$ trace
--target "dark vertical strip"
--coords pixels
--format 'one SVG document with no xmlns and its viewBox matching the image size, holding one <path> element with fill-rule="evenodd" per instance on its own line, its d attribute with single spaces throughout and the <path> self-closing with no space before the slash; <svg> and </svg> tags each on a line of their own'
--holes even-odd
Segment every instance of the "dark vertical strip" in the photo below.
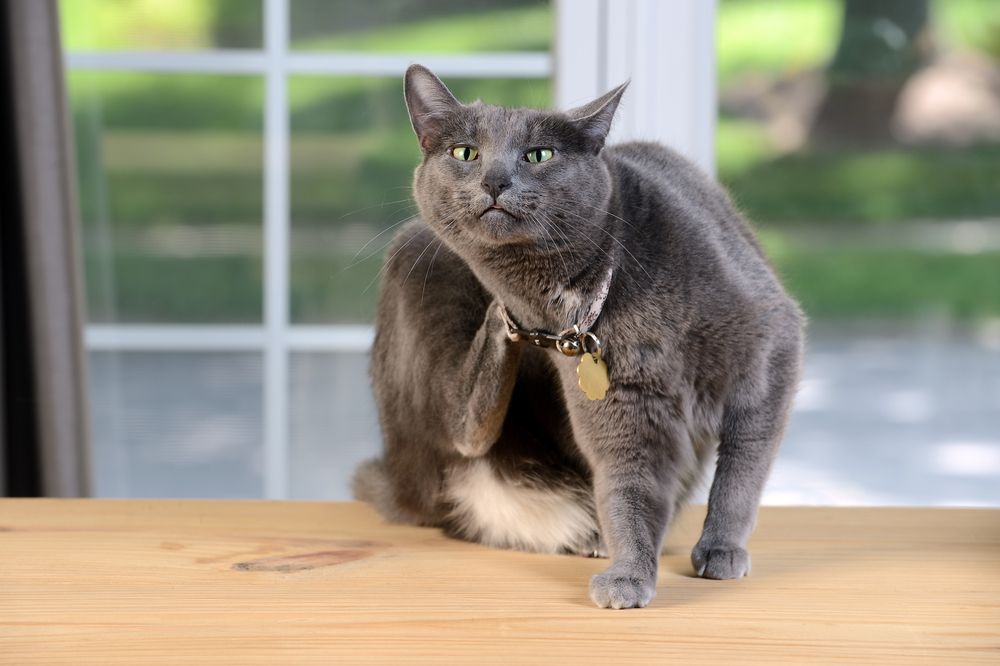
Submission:
<svg viewBox="0 0 1000 666">
<path fill-rule="evenodd" d="M 41 481 L 37 426 L 29 291 L 29 284 L 24 223 L 25 219 L 21 190 L 22 183 L 16 128 L 14 63 L 11 48 L 10 3 L 5 0 L 0 4 L 0 175 L 0 304 L 0 417 L 2 421 L 3 493 L 8 496 L 40 496 Z"/>
<path fill-rule="evenodd" d="M 83 348 L 82 274 L 73 143 L 67 104 L 56 0 L 7 0 L 14 94 L 14 115 L 20 178 L 20 202 L 28 291 L 33 372 L 35 425 L 42 494 L 47 496 L 70 497 L 86 496 L 89 491 L 89 431 L 86 401 L 86 361 Z"/>
</svg>

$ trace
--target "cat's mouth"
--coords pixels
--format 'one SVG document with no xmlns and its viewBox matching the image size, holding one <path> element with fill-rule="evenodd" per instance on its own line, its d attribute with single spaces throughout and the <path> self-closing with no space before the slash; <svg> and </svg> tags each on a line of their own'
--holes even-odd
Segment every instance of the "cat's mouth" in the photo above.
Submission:
<svg viewBox="0 0 1000 666">
<path fill-rule="evenodd" d="M 485 208 L 479 215 L 479 224 L 474 226 L 477 233 L 490 243 L 511 244 L 522 244 L 535 242 L 526 233 L 526 226 L 521 224 L 519 216 L 499 203 L 493 203 Z"/>
<path fill-rule="evenodd" d="M 480 214 L 480 219 L 490 222 L 501 222 L 515 219 L 515 216 L 510 212 L 498 204 L 493 204 L 487 208 L 484 212 Z"/>
</svg>

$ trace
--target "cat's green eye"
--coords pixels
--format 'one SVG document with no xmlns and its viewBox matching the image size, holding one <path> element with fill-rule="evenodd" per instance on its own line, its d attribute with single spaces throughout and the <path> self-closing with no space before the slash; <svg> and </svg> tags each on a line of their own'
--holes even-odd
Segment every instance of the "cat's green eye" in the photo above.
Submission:
<svg viewBox="0 0 1000 666">
<path fill-rule="evenodd" d="M 476 159 L 478 155 L 478 151 L 476 149 L 469 146 L 458 146 L 452 149 L 452 156 L 461 161 L 472 161 Z"/>
<path fill-rule="evenodd" d="M 527 162 L 536 163 L 544 162 L 552 158 L 554 154 L 553 150 L 548 148 L 536 148 L 526 153 Z"/>
</svg>

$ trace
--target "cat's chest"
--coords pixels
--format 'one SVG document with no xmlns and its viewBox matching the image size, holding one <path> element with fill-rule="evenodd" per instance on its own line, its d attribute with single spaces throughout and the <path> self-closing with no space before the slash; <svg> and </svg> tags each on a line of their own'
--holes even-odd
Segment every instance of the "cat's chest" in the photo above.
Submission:
<svg viewBox="0 0 1000 666">
<path fill-rule="evenodd" d="M 576 314 L 587 307 L 588 303 L 585 302 L 585 295 L 579 290 L 567 287 L 558 284 L 549 294 L 548 306 L 551 310 L 560 314 L 567 318 L 576 319 Z"/>
<path fill-rule="evenodd" d="M 587 280 L 585 287 L 572 287 L 562 280 L 554 280 L 546 284 L 518 284 L 511 280 L 503 286 L 520 288 L 510 289 L 508 302 L 515 305 L 522 315 L 521 326 L 558 333 L 576 327 L 578 335 L 587 332 L 601 316 L 610 293 L 614 270 L 613 266 L 607 268 L 597 279 Z M 499 290 L 498 295 L 503 299 L 505 295 Z"/>
<path fill-rule="evenodd" d="M 555 288 L 523 296 L 519 294 L 512 296 L 510 303 L 514 304 L 511 311 L 517 325 L 521 328 L 556 334 L 564 333 L 575 329 L 581 333 L 591 329 L 600 316 L 602 303 L 595 302 L 593 294 L 585 291 L 568 288 Z"/>
</svg>

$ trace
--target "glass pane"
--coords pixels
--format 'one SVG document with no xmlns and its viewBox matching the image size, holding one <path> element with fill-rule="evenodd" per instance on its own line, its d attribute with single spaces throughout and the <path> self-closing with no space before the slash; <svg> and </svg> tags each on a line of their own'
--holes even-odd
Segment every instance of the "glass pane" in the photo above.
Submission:
<svg viewBox="0 0 1000 666">
<path fill-rule="evenodd" d="M 783 483 L 814 488 L 813 496 L 786 488 L 790 501 L 832 503 L 1000 503 L 1000 437 L 992 427 L 1000 399 L 1000 87 L 1000 5 L 990 0 L 720 0 L 718 31 L 720 109 L 717 150 L 718 175 L 758 228 L 766 251 L 811 319 L 805 381 L 772 481 L 772 491 Z"/>
<path fill-rule="evenodd" d="M 357 464 L 364 460 L 381 454 L 382 447 L 378 415 L 368 376 L 369 361 L 366 353 L 294 353 L 291 358 L 290 379 L 291 392 L 290 399 L 291 428 L 290 437 L 290 494 L 293 499 L 328 500 L 351 500 L 350 482 Z"/>
<path fill-rule="evenodd" d="M 72 51 L 113 50 L 189 50 L 219 48 L 262 48 L 263 30 L 262 0 L 59 0 L 62 39 L 66 49 Z"/>
<path fill-rule="evenodd" d="M 219 352 L 91 352 L 90 357 L 90 390 L 96 496 L 110 497 L 260 498 L 263 494 L 262 463 L 262 359 L 260 354 Z"/>
<path fill-rule="evenodd" d="M 422 0 L 418 1 L 356 0 L 290 0 L 291 42 L 292 49 L 422 53 L 456 53 L 502 51 L 549 51 L 554 26 L 551 3 L 546 0 Z"/>
<path fill-rule="evenodd" d="M 410 196 L 410 182 L 420 154 L 401 94 L 402 84 L 399 78 L 297 77 L 290 80 L 291 126 L 291 306 L 293 323 L 366 323 L 372 320 L 385 247 L 399 228 L 417 212 Z M 445 81 L 460 100 L 476 100 L 516 106 L 551 106 L 551 92 L 548 80 L 452 79 Z"/>
<path fill-rule="evenodd" d="M 262 112 L 263 86 L 260 77 L 74 72 L 69 77 L 78 156 L 88 309 L 90 322 L 226 323 L 259 322 L 262 316 Z"/>
</svg>

